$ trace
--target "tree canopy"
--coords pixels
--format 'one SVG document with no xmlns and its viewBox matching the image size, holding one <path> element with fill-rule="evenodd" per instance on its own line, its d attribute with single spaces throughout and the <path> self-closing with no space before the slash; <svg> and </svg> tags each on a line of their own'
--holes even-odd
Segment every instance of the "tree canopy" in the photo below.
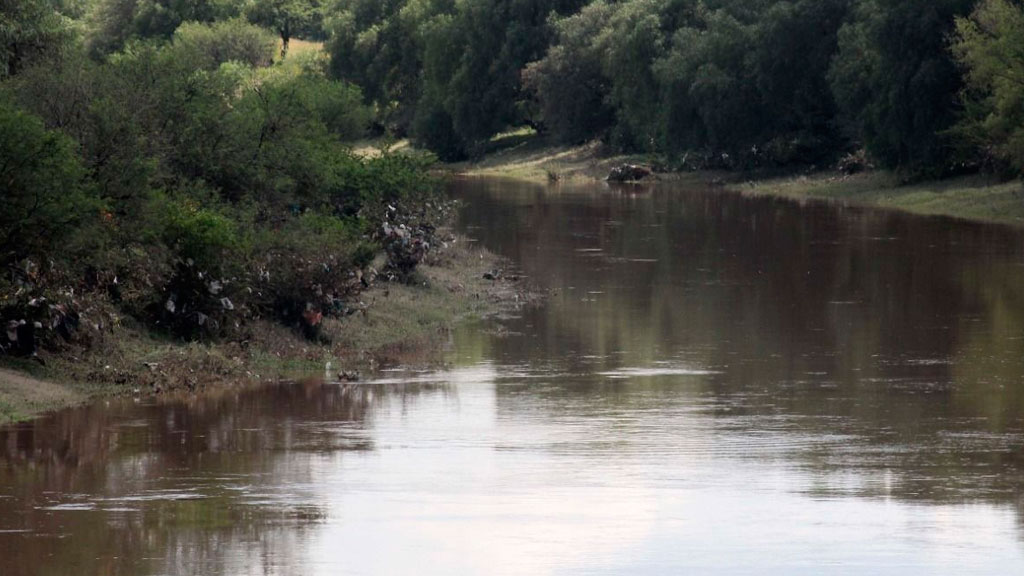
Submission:
<svg viewBox="0 0 1024 576">
<path fill-rule="evenodd" d="M 331 74 L 360 85 L 377 111 L 380 128 L 413 138 L 449 160 L 477 154 L 490 137 L 513 126 L 530 124 L 559 142 L 575 143 L 598 138 L 619 149 L 658 153 L 669 159 L 701 158 L 699 163 L 741 167 L 824 163 L 862 147 L 880 164 L 913 176 L 946 174 L 976 165 L 957 128 L 965 115 L 976 114 L 982 100 L 961 98 L 966 80 L 982 85 L 979 55 L 980 32 L 999 35 L 1009 47 L 1012 19 L 1004 18 L 997 31 L 979 19 L 997 9 L 977 0 L 560 0 L 391 0 L 384 2 L 341 0 L 331 15 Z M 1000 4 L 1003 15 L 1020 6 L 1008 0 Z"/>
<path fill-rule="evenodd" d="M 1024 8 L 1007 0 L 986 0 L 977 6 L 971 16 L 957 19 L 954 52 L 966 73 L 966 84 L 963 94 L 965 115 L 955 134 L 962 139 L 961 147 L 969 154 L 975 149 L 980 149 L 986 161 L 997 163 L 996 169 L 1008 169 L 1018 173 L 1024 171 L 1024 43 Z"/>
</svg>

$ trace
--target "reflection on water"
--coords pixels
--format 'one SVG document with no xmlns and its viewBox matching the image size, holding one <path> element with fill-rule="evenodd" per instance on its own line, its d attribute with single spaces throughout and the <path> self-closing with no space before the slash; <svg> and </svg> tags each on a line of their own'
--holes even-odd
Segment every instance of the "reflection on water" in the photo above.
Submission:
<svg viewBox="0 0 1024 576">
<path fill-rule="evenodd" d="M 513 258 L 525 273 L 552 292 L 550 302 L 493 326 L 464 326 L 455 333 L 450 370 L 437 373 L 387 373 L 375 381 L 353 385 L 313 382 L 225 392 L 217 397 L 148 403 L 112 401 L 0 431 L 0 574 L 593 574 L 707 572 L 734 574 L 985 574 L 1018 572 L 1024 562 L 1024 235 L 1007 229 L 838 207 L 672 188 L 543 187 L 484 180 L 457 181 L 454 192 L 465 200 L 462 226 L 483 244 Z"/>
</svg>

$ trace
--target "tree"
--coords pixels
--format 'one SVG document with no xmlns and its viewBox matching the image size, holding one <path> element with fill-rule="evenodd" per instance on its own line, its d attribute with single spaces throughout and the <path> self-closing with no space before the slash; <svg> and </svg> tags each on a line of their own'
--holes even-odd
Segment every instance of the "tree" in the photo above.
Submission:
<svg viewBox="0 0 1024 576">
<path fill-rule="evenodd" d="M 45 128 L 42 121 L 7 102 L 0 101 L 0 195 L 4 200 L 4 209 L 0 211 L 0 265 L 6 266 L 27 257 L 47 256 L 59 247 L 69 256 L 69 246 L 78 235 L 82 227 L 99 221 L 101 207 L 84 184 L 85 173 L 76 156 L 74 142 L 65 135 Z"/>
<path fill-rule="evenodd" d="M 816 163 L 832 156 L 846 144 L 835 122 L 836 106 L 828 79 L 828 72 L 837 49 L 837 32 L 847 18 L 852 0 L 797 0 L 773 3 L 758 20 L 754 41 L 756 47 L 748 62 L 752 82 L 760 96 L 764 115 L 757 121 L 758 129 L 754 144 L 766 148 L 765 153 L 773 163 Z"/>
<path fill-rule="evenodd" d="M 1021 43 L 1024 38 L 1024 8 L 1007 0 L 983 0 L 969 18 L 957 18 L 953 52 L 965 71 L 966 88 L 963 93 L 965 114 L 955 133 L 962 138 L 970 153 L 980 149 L 988 157 L 1018 173 L 1024 172 L 1024 50 Z"/>
<path fill-rule="evenodd" d="M 361 86 L 368 101 L 377 107 L 379 125 L 396 134 L 405 135 L 410 130 L 422 92 L 423 80 L 424 32 L 430 19 L 439 14 L 451 13 L 455 7 L 447 0 L 353 0 L 344 4 L 344 9 L 331 17 L 330 66 L 333 77 Z"/>
<path fill-rule="evenodd" d="M 538 108 L 533 114 L 535 122 L 562 142 L 578 143 L 603 134 L 614 122 L 614 111 L 607 101 L 612 82 L 603 72 L 604 45 L 598 41 L 605 34 L 615 7 L 600 0 L 583 8 L 580 13 L 553 21 L 557 38 L 543 58 L 527 65 L 522 74 L 524 87 L 535 96 Z"/>
<path fill-rule="evenodd" d="M 34 58 L 58 51 L 70 38 L 71 34 L 65 19 L 47 2 L 40 0 L 3 0 L 0 4 L 0 79 L 16 74 Z"/>
<path fill-rule="evenodd" d="M 747 62 L 756 52 L 756 27 L 740 21 L 725 9 L 702 13 L 698 21 L 675 32 L 666 56 L 657 60 L 655 70 L 657 80 L 662 87 L 663 113 L 658 119 L 657 143 L 664 149 L 676 154 L 695 149 L 706 148 L 714 152 L 735 155 L 758 142 L 765 112 L 762 97 Z"/>
<path fill-rule="evenodd" d="M 949 169 L 953 151 L 947 130 L 955 123 L 959 111 L 958 96 L 963 84 L 948 45 L 948 39 L 953 30 L 954 17 L 966 15 L 974 4 L 974 0 L 860 0 L 855 8 L 854 18 L 839 31 L 839 48 L 830 72 L 830 84 L 841 113 L 841 119 L 854 139 L 862 141 L 867 149 L 882 165 L 916 175 L 926 174 L 937 175 Z"/>
<path fill-rule="evenodd" d="M 96 0 L 87 14 L 88 31 L 86 42 L 93 56 L 103 56 L 122 50 L 130 40 L 154 38 L 169 39 L 183 22 L 208 23 L 237 17 L 239 13 L 237 2 L 230 0 Z"/>
<path fill-rule="evenodd" d="M 440 2 L 424 12 L 418 10 L 423 5 L 410 3 L 418 9 L 409 12 L 412 21 L 421 23 L 416 45 L 422 49 L 422 83 L 418 92 L 412 135 L 421 142 L 444 146 L 444 150 L 431 148 L 447 160 L 479 153 L 487 139 L 508 126 L 521 123 L 528 118 L 519 74 L 526 64 L 541 57 L 550 39 L 549 14 L 570 12 L 581 5 L 580 0 L 469 0 L 449 4 Z"/>
<path fill-rule="evenodd" d="M 660 86 L 653 69 L 654 62 L 665 54 L 667 40 L 662 21 L 662 15 L 665 4 L 663 0 L 636 0 L 624 3 L 613 16 L 602 41 L 605 74 L 613 81 L 607 101 L 616 109 L 616 121 L 611 137 L 612 143 L 623 149 L 654 151 L 657 145 L 657 136 L 660 129 Z"/>
</svg>

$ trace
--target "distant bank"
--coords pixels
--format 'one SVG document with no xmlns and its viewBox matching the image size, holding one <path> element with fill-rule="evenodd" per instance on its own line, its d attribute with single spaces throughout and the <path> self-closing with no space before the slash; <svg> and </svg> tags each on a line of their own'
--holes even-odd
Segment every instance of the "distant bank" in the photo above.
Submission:
<svg viewBox="0 0 1024 576">
<path fill-rule="evenodd" d="M 1024 184 L 1020 180 L 1002 181 L 983 175 L 964 176 L 941 180 L 903 184 L 892 172 L 871 170 L 848 175 L 833 168 L 802 174 L 768 177 L 723 171 L 661 172 L 653 175 L 650 181 L 676 181 L 718 187 L 754 196 L 764 195 L 796 199 L 822 199 L 850 204 L 900 210 L 923 215 L 938 215 L 999 224 L 1024 225 Z M 642 155 L 621 155 L 609 153 L 597 142 L 576 146 L 556 146 L 546 144 L 524 132 L 513 132 L 495 139 L 491 151 L 480 160 L 446 165 L 449 170 L 466 175 L 502 177 L 557 185 L 564 182 L 603 180 L 614 167 L 625 164 L 656 165 L 656 161 Z"/>
</svg>

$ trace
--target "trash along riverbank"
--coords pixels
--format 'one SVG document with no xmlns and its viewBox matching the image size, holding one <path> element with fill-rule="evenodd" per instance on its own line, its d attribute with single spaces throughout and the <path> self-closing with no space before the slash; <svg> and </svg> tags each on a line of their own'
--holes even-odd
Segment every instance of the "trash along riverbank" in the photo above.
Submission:
<svg viewBox="0 0 1024 576">
<path fill-rule="evenodd" d="M 453 233 L 449 227 L 437 230 L 434 242 L 407 279 L 388 278 L 368 267 L 365 290 L 345 313 L 318 317 L 316 334 L 312 339 L 303 326 L 288 327 L 267 319 L 248 321 L 243 338 L 212 342 L 185 342 L 157 333 L 126 317 L 91 325 L 88 344 L 66 344 L 58 350 L 39 350 L 33 358 L 0 357 L 0 422 L 18 421 L 108 395 L 194 394 L 227 386 L 239 386 L 324 374 L 324 367 L 331 366 L 330 376 L 353 379 L 388 366 L 405 365 L 427 366 L 438 363 L 449 331 L 457 322 L 512 311 L 535 303 L 541 295 L 503 259 L 475 245 L 471 239 Z M 384 257 L 380 255 L 374 264 L 385 267 Z"/>
</svg>

